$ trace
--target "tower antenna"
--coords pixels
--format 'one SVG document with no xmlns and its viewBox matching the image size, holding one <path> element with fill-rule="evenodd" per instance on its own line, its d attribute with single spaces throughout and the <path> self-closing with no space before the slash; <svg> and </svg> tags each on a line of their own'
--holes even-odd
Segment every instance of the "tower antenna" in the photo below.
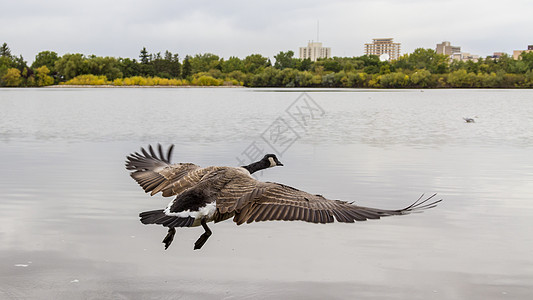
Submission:
<svg viewBox="0 0 533 300">
<path fill-rule="evenodd" d="M 319 20 L 317 20 L 317 42 L 319 42 Z"/>
</svg>

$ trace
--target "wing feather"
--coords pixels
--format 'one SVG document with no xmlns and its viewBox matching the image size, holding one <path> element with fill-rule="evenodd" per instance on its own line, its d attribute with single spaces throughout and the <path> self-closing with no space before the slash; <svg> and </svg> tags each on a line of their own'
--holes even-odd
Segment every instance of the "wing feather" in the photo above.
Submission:
<svg viewBox="0 0 533 300">
<path fill-rule="evenodd" d="M 368 219 L 378 219 L 385 216 L 408 214 L 434 207 L 440 200 L 428 202 L 434 195 L 424 200 L 419 199 L 411 205 L 403 209 L 395 210 L 390 210 L 359 206 L 338 200 L 329 200 L 320 195 L 314 195 L 282 184 L 267 182 L 260 182 L 250 177 L 246 179 L 242 177 L 237 180 L 247 182 L 241 184 L 247 188 L 239 192 L 232 190 L 234 197 L 228 195 L 221 201 L 217 199 L 217 208 L 235 211 L 234 221 L 238 224 L 272 220 L 298 220 L 316 223 L 331 223 L 335 221 L 350 223 L 357 221 L 364 221 Z"/>
<path fill-rule="evenodd" d="M 296 212 L 296 207 L 292 206 L 288 206 L 287 209 L 286 216 L 286 220 L 292 221 L 293 219 L 294 221 L 294 216 Z"/>
<path fill-rule="evenodd" d="M 253 214 L 250 215 L 249 220 L 252 221 L 263 221 L 268 220 L 268 218 L 273 208 L 274 210 L 274 206 L 263 204 L 259 205 L 257 205 L 257 212 Z"/>
<path fill-rule="evenodd" d="M 179 173 L 173 175 L 166 181 L 162 187 L 158 187 L 155 191 L 161 191 L 163 196 L 167 197 L 181 194 L 184 191 L 196 185 L 206 177 L 211 175 L 218 170 L 224 167 L 211 167 L 201 168 L 195 165 L 191 164 L 186 171 L 181 166 Z"/>
<path fill-rule="evenodd" d="M 131 176 L 147 193 L 149 192 L 153 195 L 164 190 L 170 190 L 164 195 L 169 196 L 179 194 L 174 193 L 172 189 L 176 184 L 181 187 L 180 192 L 193 185 L 196 182 L 187 178 L 188 185 L 179 181 L 194 171 L 201 168 L 193 163 L 185 163 L 171 164 L 170 161 L 174 145 L 170 145 L 165 156 L 162 145 L 158 144 L 158 151 L 156 152 L 150 144 L 148 150 L 141 148 L 140 153 L 136 152 L 127 156 L 126 165 L 126 169 L 132 171 Z"/>
</svg>

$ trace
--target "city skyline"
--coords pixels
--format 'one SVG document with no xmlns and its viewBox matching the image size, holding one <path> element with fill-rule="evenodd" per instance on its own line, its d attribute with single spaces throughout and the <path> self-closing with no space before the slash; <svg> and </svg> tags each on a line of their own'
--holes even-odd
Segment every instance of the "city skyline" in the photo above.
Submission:
<svg viewBox="0 0 533 300">
<path fill-rule="evenodd" d="M 415 0 L 401 1 L 389 0 L 331 1 L 327 3 L 316 1 L 304 1 L 259 3 L 242 1 L 227 1 L 223 3 L 203 1 L 167 1 L 155 0 L 149 3 L 138 1 L 92 1 L 89 5 L 74 1 L 54 0 L 44 2 L 24 0 L 15 1 L 0 0 L 1 7 L 0 16 L 7 26 L 0 27 L 0 42 L 7 42 L 14 55 L 21 55 L 30 63 L 38 52 L 46 50 L 56 51 L 60 55 L 67 53 L 80 53 L 89 55 L 137 58 L 143 46 L 152 53 L 168 50 L 181 56 L 208 53 L 213 53 L 225 58 L 232 56 L 243 57 L 256 53 L 271 57 L 282 51 L 294 51 L 297 57 L 299 47 L 316 38 L 317 22 L 320 21 L 320 39 L 326 47 L 331 47 L 333 56 L 349 57 L 364 55 L 364 44 L 374 38 L 389 37 L 402 44 L 402 54 L 410 53 L 417 48 L 435 49 L 437 43 L 448 41 L 461 46 L 465 51 L 485 57 L 497 52 L 512 54 L 514 50 L 527 49 L 533 42 L 533 37 L 523 29 L 530 27 L 529 15 L 533 10 L 533 3 L 525 0 L 508 0 L 504 6 L 499 2 L 473 0 L 469 1 L 427 1 Z"/>
</svg>

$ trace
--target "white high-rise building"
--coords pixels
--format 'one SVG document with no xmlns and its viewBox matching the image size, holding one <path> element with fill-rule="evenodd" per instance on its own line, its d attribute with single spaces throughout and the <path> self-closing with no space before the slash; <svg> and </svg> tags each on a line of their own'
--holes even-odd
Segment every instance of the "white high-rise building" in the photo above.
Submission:
<svg viewBox="0 0 533 300">
<path fill-rule="evenodd" d="M 331 48 L 327 47 L 323 47 L 321 42 L 309 42 L 307 47 L 300 47 L 299 53 L 299 57 L 302 59 L 310 59 L 311 61 L 315 61 L 320 58 L 331 58 Z"/>
</svg>

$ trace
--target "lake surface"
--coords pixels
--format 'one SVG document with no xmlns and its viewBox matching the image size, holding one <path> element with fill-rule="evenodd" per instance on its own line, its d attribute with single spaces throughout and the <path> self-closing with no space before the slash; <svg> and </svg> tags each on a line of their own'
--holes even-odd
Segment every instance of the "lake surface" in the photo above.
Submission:
<svg viewBox="0 0 533 300">
<path fill-rule="evenodd" d="M 529 299 L 533 293 L 533 90 L 340 90 L 177 88 L 51 89 L 0 89 L 0 299 L 483 299 Z M 145 194 L 124 169 L 125 156 L 145 145 L 175 143 L 173 162 L 193 162 L 203 166 L 247 163 L 258 153 L 276 153 L 285 166 L 266 170 L 257 179 L 283 183 L 333 199 L 353 201 L 360 205 L 395 209 L 407 206 L 422 194 L 436 193 L 444 200 L 438 207 L 423 213 L 350 224 L 315 225 L 302 222 L 262 222 L 237 226 L 230 220 L 210 226 L 214 234 L 200 251 L 193 251 L 193 243 L 204 230 L 198 227 L 179 229 L 171 247 L 165 251 L 161 242 L 167 231 L 162 226 L 142 226 L 137 213 L 165 207 L 170 199 Z M 462 117 L 475 117 L 476 123 L 465 123 Z"/>
</svg>

